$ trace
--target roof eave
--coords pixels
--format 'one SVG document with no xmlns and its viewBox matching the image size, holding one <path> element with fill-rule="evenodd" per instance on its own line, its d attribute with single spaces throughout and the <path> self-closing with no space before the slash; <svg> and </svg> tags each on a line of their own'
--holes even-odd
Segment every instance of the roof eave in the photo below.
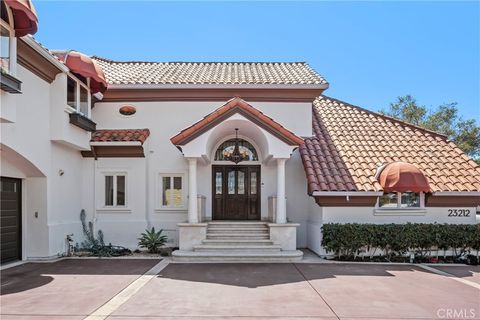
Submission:
<svg viewBox="0 0 480 320">
<path fill-rule="evenodd" d="M 20 39 L 23 41 L 53 65 L 61 71 L 66 73 L 69 72 L 69 68 L 67 67 L 54 56 L 46 49 L 31 36 L 25 36 Z"/>
<path fill-rule="evenodd" d="M 108 90 L 123 89 L 121 90 L 129 89 L 133 90 L 138 89 L 149 89 L 153 90 L 166 89 L 269 89 L 274 90 L 278 89 L 285 90 L 292 89 L 296 90 L 301 89 L 310 90 L 314 89 L 325 91 L 329 86 L 328 82 L 323 84 L 109 84 Z"/>
</svg>

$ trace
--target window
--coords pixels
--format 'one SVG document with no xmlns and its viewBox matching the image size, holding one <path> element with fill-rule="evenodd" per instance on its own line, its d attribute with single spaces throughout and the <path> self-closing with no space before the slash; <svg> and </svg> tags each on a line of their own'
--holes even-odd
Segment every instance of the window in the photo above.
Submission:
<svg viewBox="0 0 480 320">
<path fill-rule="evenodd" d="M 0 33 L 1 37 L 0 38 L 0 56 L 1 70 L 7 73 L 10 73 L 10 44 L 11 46 L 10 39 L 10 31 L 3 25 L 4 24 L 0 25 L 1 30 Z"/>
<path fill-rule="evenodd" d="M 67 80 L 67 104 L 78 113 L 79 113 L 86 117 L 90 117 L 90 105 L 91 101 L 90 92 L 88 88 L 88 84 L 89 80 L 86 80 L 87 84 L 76 78 L 69 76 Z"/>
<path fill-rule="evenodd" d="M 239 150 L 243 161 L 258 161 L 258 155 L 255 149 L 252 144 L 245 140 L 239 138 Z M 215 154 L 214 160 L 221 161 L 228 161 L 229 157 L 233 152 L 235 147 L 235 139 L 231 139 L 222 143 L 218 148 Z"/>
<path fill-rule="evenodd" d="M 160 177 L 160 203 L 162 208 L 184 208 L 184 196 L 183 175 L 179 174 L 161 174 Z"/>
<path fill-rule="evenodd" d="M 117 207 L 122 206 L 126 206 L 126 174 L 106 174 L 105 177 L 105 206 Z"/>
<path fill-rule="evenodd" d="M 67 85 L 67 104 L 74 109 L 77 110 L 77 82 L 71 78 L 69 77 L 68 76 Z"/>
<path fill-rule="evenodd" d="M 423 201 L 423 193 L 403 192 L 405 193 L 396 192 L 392 193 L 387 193 L 380 197 L 379 196 L 378 206 L 381 208 L 420 208 L 424 206 Z"/>
</svg>

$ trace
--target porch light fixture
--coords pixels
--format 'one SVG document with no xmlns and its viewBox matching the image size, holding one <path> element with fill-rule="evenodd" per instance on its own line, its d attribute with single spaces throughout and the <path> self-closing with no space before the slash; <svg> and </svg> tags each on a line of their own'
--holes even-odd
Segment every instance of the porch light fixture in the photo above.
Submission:
<svg viewBox="0 0 480 320">
<path fill-rule="evenodd" d="M 239 149 L 238 128 L 235 128 L 236 135 L 235 139 L 235 143 L 233 152 L 229 155 L 228 159 L 236 164 L 237 164 L 242 161 L 243 161 L 243 158 L 241 154 Z"/>
</svg>

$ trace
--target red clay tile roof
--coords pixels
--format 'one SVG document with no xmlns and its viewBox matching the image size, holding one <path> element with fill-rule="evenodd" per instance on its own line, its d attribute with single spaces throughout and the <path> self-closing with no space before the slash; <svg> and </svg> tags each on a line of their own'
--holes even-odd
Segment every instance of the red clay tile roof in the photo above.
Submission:
<svg viewBox="0 0 480 320">
<path fill-rule="evenodd" d="M 376 170 L 382 165 L 397 161 L 403 161 L 417 166 L 428 179 L 432 192 L 449 191 L 480 191 L 480 167 L 444 136 L 361 108 L 326 96 L 320 96 L 313 103 L 313 126 L 315 136 L 306 139 L 300 150 L 307 177 L 309 194 L 318 191 L 382 191 L 382 188 L 375 178 Z"/>
<path fill-rule="evenodd" d="M 96 130 L 94 133 L 93 131 L 90 142 L 141 142 L 142 145 L 150 134 L 149 129 L 103 129 L 101 130 Z"/>
<path fill-rule="evenodd" d="M 281 139 L 285 142 L 291 145 L 300 145 L 304 143 L 303 139 L 297 136 L 292 132 L 288 130 L 281 125 L 252 106 L 240 98 L 237 97 L 230 100 L 225 104 L 206 116 L 202 119 L 191 126 L 181 131 L 181 132 L 170 139 L 173 144 L 178 145 L 184 145 L 193 139 L 201 133 L 206 131 L 218 123 L 236 113 L 239 113 Z"/>
<path fill-rule="evenodd" d="M 170 85 L 174 84 L 181 85 L 185 84 L 192 85 L 210 85 L 214 84 L 223 85 L 325 85 L 329 83 L 305 62 L 171 62 L 115 61 L 95 56 L 91 57 L 102 67 L 109 84 L 161 84 Z"/>
</svg>

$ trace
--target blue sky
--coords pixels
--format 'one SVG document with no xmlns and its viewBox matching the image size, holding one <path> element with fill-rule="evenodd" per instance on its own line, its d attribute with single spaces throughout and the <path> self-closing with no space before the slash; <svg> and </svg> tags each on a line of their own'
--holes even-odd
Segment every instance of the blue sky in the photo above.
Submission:
<svg viewBox="0 0 480 320">
<path fill-rule="evenodd" d="M 422 104 L 432 108 L 443 103 L 457 101 L 462 117 L 480 119 L 480 2 L 245 2 L 164 2 L 34 1 L 39 18 L 39 32 L 34 36 L 50 49 L 73 49 L 92 55 L 97 55 L 116 60 L 181 61 L 306 61 L 331 83 L 326 94 L 372 110 L 385 108 L 400 95 L 411 94 Z"/>
</svg>

